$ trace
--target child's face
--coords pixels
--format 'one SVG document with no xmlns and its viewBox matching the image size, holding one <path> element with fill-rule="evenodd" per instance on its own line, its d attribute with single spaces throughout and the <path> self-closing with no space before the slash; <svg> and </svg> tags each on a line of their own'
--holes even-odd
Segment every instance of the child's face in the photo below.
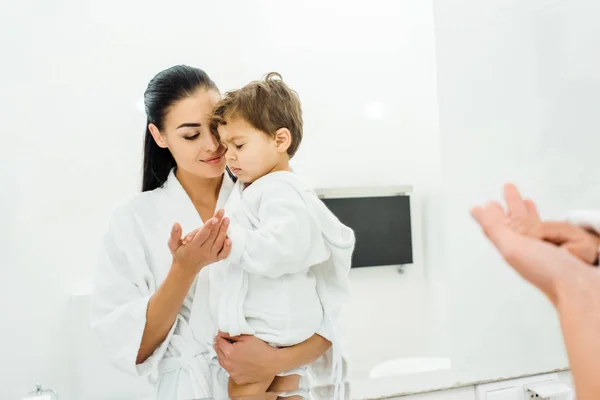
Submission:
<svg viewBox="0 0 600 400">
<path fill-rule="evenodd" d="M 281 160 L 277 145 L 276 140 L 263 132 L 256 129 L 241 119 L 234 119 L 225 125 L 221 125 L 218 129 L 221 140 L 227 148 L 226 157 L 227 164 L 232 171 L 242 183 L 250 183 L 259 178 L 267 174 L 276 170 Z"/>
</svg>

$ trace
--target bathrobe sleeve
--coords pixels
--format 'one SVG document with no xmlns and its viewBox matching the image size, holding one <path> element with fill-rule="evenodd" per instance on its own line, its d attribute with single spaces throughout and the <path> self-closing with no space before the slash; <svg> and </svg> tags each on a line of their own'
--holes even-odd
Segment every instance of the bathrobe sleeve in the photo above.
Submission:
<svg viewBox="0 0 600 400">
<path fill-rule="evenodd" d="M 146 312 L 150 298 L 156 289 L 154 278 L 146 260 L 146 253 L 149 249 L 144 248 L 141 235 L 132 213 L 125 206 L 116 211 L 109 224 L 109 228 L 102 241 L 91 301 L 91 325 L 102 344 L 107 355 L 112 364 L 121 370 L 132 375 L 148 377 L 152 383 L 157 379 L 157 365 L 164 355 L 176 325 L 176 321 L 165 340 L 146 361 L 136 366 L 136 360 L 146 322 Z"/>
<path fill-rule="evenodd" d="M 574 210 L 567 213 L 566 218 L 565 218 L 568 223 L 587 229 L 591 230 L 600 235 L 600 210 Z"/>
<path fill-rule="evenodd" d="M 327 250 L 323 242 L 319 225 L 310 211 L 298 190 L 292 185 L 282 180 L 272 182 L 265 188 L 262 194 L 258 211 L 259 226 L 252 231 L 232 222 L 228 234 L 232 242 L 232 249 L 229 259 L 232 263 L 239 263 L 247 272 L 264 276 L 274 279 L 286 274 L 293 274 L 308 268 L 312 265 L 311 260 L 319 257 L 326 258 Z"/>
</svg>

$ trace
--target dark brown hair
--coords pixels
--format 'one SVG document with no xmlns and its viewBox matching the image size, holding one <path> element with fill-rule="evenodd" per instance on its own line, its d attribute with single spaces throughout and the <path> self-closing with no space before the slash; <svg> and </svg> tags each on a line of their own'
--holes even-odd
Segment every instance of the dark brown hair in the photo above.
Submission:
<svg viewBox="0 0 600 400">
<path fill-rule="evenodd" d="M 278 129 L 286 128 L 290 131 L 292 140 L 287 152 L 291 159 L 296 153 L 302 140 L 303 132 L 303 125 L 301 105 L 298 94 L 286 85 L 279 73 L 271 72 L 261 81 L 254 81 L 240 89 L 227 92 L 223 98 L 214 109 L 211 121 L 211 131 L 219 139 L 218 126 L 226 125 L 228 121 L 239 118 L 256 128 L 274 138 Z"/>
<path fill-rule="evenodd" d="M 150 191 L 162 186 L 166 182 L 170 172 L 177 165 L 169 149 L 159 147 L 152 136 L 148 126 L 152 123 L 162 130 L 164 120 L 168 112 L 175 103 L 194 94 L 197 90 L 218 90 L 215 84 L 203 70 L 185 65 L 177 65 L 160 72 L 150 81 L 144 94 L 144 103 L 147 116 L 144 144 L 143 179 L 142 184 L 142 191 Z"/>
</svg>

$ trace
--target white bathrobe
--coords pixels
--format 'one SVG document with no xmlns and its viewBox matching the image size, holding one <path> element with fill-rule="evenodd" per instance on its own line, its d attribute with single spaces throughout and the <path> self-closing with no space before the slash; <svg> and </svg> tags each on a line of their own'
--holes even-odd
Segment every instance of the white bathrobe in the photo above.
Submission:
<svg viewBox="0 0 600 400">
<path fill-rule="evenodd" d="M 225 269 L 225 282 L 219 298 L 212 300 L 217 304 L 219 329 L 232 335 L 251 334 L 275 346 L 290 346 L 303 342 L 324 326 L 328 327 L 337 361 L 346 355 L 343 344 L 332 326 L 337 325 L 337 317 L 349 299 L 350 293 L 349 273 L 355 240 L 353 231 L 342 223 L 294 173 L 285 170 L 265 175 L 246 188 L 242 182 L 236 183 L 225 207 L 225 213 L 232 220 L 228 234 L 232 241 L 232 252 L 227 259 L 213 266 L 211 270 Z M 195 329 L 195 312 L 192 310 L 191 325 Z M 284 373 L 302 373 L 297 370 Z"/>
<path fill-rule="evenodd" d="M 179 222 L 186 233 L 204 224 L 194 206 L 172 172 L 163 188 L 140 194 L 116 210 L 110 221 L 108 230 L 102 243 L 92 298 L 91 314 L 92 326 L 104 346 L 107 356 L 116 367 L 132 375 L 149 377 L 150 382 L 157 384 L 157 400 L 183 400 L 207 398 L 220 399 L 227 398 L 227 376 L 220 367 L 213 362 L 214 353 L 212 346 L 216 323 L 212 318 L 216 310 L 210 311 L 209 290 L 216 294 L 220 289 L 218 283 L 223 281 L 224 269 L 204 268 L 198 275 L 166 339 L 144 363 L 136 366 L 136 359 L 146 321 L 146 312 L 149 299 L 166 277 L 171 264 L 171 256 L 167 246 L 167 239 L 174 222 Z M 318 385 L 326 385 L 332 372 L 333 351 L 330 350 L 309 367 L 311 382 L 311 397 L 315 399 L 331 399 L 331 388 Z M 225 173 L 217 207 L 222 209 L 232 189 L 233 183 Z M 193 303 L 197 321 L 205 321 L 192 332 L 188 323 Z M 331 341 L 332 328 L 324 325 L 316 332 Z M 304 388 L 310 382 L 303 381 Z"/>
<path fill-rule="evenodd" d="M 600 210 L 575 210 L 569 212 L 566 216 L 565 220 L 569 223 L 600 234 Z"/>
<path fill-rule="evenodd" d="M 354 244 L 354 232 L 346 226 L 320 201 L 312 190 L 307 189 L 297 175 L 291 172 L 282 171 L 269 174 L 258 179 L 245 189 L 243 183 L 237 182 L 225 206 L 225 213 L 232 220 L 228 234 L 232 241 L 231 255 L 224 261 L 227 284 L 222 292 L 219 303 L 218 325 L 220 330 L 235 336 L 242 334 L 254 335 L 275 346 L 290 346 L 303 342 L 314 334 L 322 324 L 324 311 L 330 316 L 348 301 L 350 294 L 350 284 L 348 276 Z M 332 258 L 338 262 L 325 265 L 335 270 L 337 282 L 318 282 L 312 267 L 326 262 Z M 321 300 L 324 290 L 328 294 L 335 294 L 335 300 L 328 296 Z"/>
</svg>

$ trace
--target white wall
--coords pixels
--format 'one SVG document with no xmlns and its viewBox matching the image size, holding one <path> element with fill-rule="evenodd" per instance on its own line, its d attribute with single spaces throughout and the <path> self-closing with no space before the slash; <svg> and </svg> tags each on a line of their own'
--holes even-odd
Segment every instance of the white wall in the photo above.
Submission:
<svg viewBox="0 0 600 400">
<path fill-rule="evenodd" d="M 70 378 L 72 344 L 68 338 L 68 293 L 87 291 L 99 241 L 112 206 L 139 190 L 141 148 L 145 119 L 136 107 L 148 81 L 157 71 L 180 62 L 204 68 L 223 89 L 238 87 L 275 69 L 301 94 L 305 113 L 306 139 L 296 160 L 296 169 L 316 186 L 410 184 L 426 212 L 441 177 L 440 165 L 432 8 L 431 1 L 413 0 L 396 3 L 378 0 L 368 2 L 327 0 L 280 3 L 275 1 L 200 2 L 188 0 L 131 2 L 114 1 L 39 0 L 31 2 L 15 2 L 0 14 L 2 65 L 0 135 L 4 139 L 0 169 L 5 186 L 1 200 L 3 272 L 0 287 L 0 313 L 3 317 L 0 398 L 17 398 L 33 388 L 37 380 L 60 391 L 63 399 L 71 399 L 77 385 Z M 395 321 L 381 314 L 388 335 L 406 332 L 427 318 L 427 306 L 408 295 L 409 312 L 399 303 Z M 401 356 L 428 346 L 404 340 L 392 343 L 395 347 L 374 357 Z M 357 347 L 363 356 L 374 339 L 370 337 Z M 416 225 L 417 237 L 434 232 Z M 425 250 L 425 255 L 436 254 L 432 247 Z M 415 266 L 423 276 L 423 262 Z"/>
<path fill-rule="evenodd" d="M 593 0 L 510 0 L 435 0 L 434 5 L 436 29 L 443 180 L 445 269 L 448 276 L 453 365 L 461 374 L 461 380 L 474 380 L 554 369 L 568 366 L 555 313 L 545 299 L 503 264 L 468 217 L 468 208 L 494 197 L 499 197 L 502 183 L 510 179 L 520 186 L 525 194 L 537 200 L 544 217 L 558 217 L 570 208 L 595 207 L 600 203 L 600 171 L 597 167 L 600 124 L 600 57 L 597 50 L 600 44 L 600 3 Z"/>
</svg>

